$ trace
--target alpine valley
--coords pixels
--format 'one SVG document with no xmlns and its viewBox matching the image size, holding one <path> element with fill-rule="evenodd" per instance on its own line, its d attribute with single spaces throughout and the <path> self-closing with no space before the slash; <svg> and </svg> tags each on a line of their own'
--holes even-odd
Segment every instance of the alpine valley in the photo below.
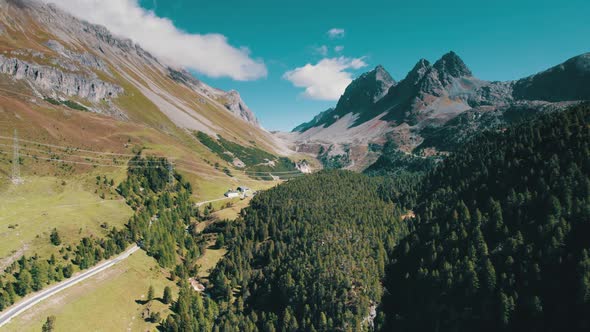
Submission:
<svg viewBox="0 0 590 332">
<path fill-rule="evenodd" d="M 374 51 L 384 51 L 381 32 L 393 37 L 396 12 L 408 9 L 398 2 L 384 3 L 363 22 L 363 8 L 340 1 L 323 12 L 324 2 L 212 2 L 117 0 L 0 0 L 0 331 L 328 332 L 411 331 L 467 332 L 472 331 L 590 331 L 590 53 L 579 55 L 537 74 L 517 80 L 498 82 L 478 79 L 456 53 L 449 52 L 432 64 L 423 58 L 398 82 L 381 65 L 361 75 L 371 56 L 350 58 L 360 31 L 381 41 Z M 298 88 L 305 88 L 308 98 L 338 100 L 334 106 L 288 132 L 266 130 L 268 111 L 286 109 L 285 88 L 297 105 L 322 105 L 295 97 Z M 432 23 L 455 14 L 454 0 L 428 5 L 412 17 L 430 37 L 444 27 L 448 38 L 477 49 L 484 47 L 451 28 L 453 22 Z M 568 26 L 580 23 L 568 15 L 551 26 L 565 41 Z M 305 64 L 280 75 L 276 69 L 298 64 L 297 43 L 306 44 Z M 307 39 L 316 32 L 324 45 L 318 48 Z M 440 41 L 421 45 L 442 54 Z M 258 76 L 240 75 L 254 63 Z M 261 44 L 266 62 L 254 57 Z M 333 28 L 331 22 L 347 22 L 347 28 Z M 543 40 L 548 51 L 561 45 Z M 232 47 L 235 38 L 249 46 Z M 241 97 L 257 108 L 256 116 Z M 296 12 L 305 11 L 305 25 Z M 434 7 L 436 16 L 424 19 Z M 390 22 L 377 18 L 392 14 Z M 292 114 L 284 114 L 283 126 Z"/>
</svg>

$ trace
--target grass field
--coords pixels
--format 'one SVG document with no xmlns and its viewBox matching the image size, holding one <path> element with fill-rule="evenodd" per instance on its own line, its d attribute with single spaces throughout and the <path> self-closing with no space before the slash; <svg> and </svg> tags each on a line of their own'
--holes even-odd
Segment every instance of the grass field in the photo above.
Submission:
<svg viewBox="0 0 590 332">
<path fill-rule="evenodd" d="M 252 197 L 249 197 L 243 200 L 238 198 L 226 201 L 222 201 L 213 203 L 214 207 L 217 211 L 212 214 L 214 220 L 233 220 L 237 218 L 241 210 L 249 205 Z M 210 272 L 223 257 L 227 251 L 225 248 L 215 249 L 213 245 L 214 242 L 211 242 L 209 247 L 201 257 L 196 261 L 200 266 L 198 273 L 198 278 L 207 278 Z M 204 230 L 212 221 L 208 221 L 198 224 L 196 229 L 200 232 Z M 233 206 L 221 209 L 222 206 L 229 202 L 233 203 Z"/>
<path fill-rule="evenodd" d="M 218 220 L 222 220 L 226 219 L 229 220 L 233 220 L 237 218 L 241 210 L 249 205 L 252 198 L 253 197 L 249 197 L 243 200 L 238 199 L 230 201 L 234 204 L 231 207 L 220 210 L 213 213 L 213 217 Z M 222 201 L 223 204 L 226 204 L 227 202 Z M 217 210 L 217 206 L 214 205 Z"/>
<path fill-rule="evenodd" d="M 200 266 L 197 277 L 202 278 L 207 278 L 210 272 L 227 252 L 228 251 L 224 248 L 219 249 L 207 249 L 204 254 L 196 261 Z"/>
<path fill-rule="evenodd" d="M 49 236 L 52 229 L 57 228 L 63 243 L 76 244 L 81 237 L 90 235 L 101 236 L 107 231 L 99 226 L 106 222 L 109 226 L 122 227 L 128 220 L 132 213 L 131 209 L 120 199 L 104 200 L 92 191 L 91 186 L 93 175 L 75 176 L 64 181 L 55 177 L 25 177 L 25 183 L 19 186 L 9 185 L 0 188 L 0 260 L 11 256 L 24 248 L 27 255 L 37 252 L 42 255 L 52 251 Z"/>
<path fill-rule="evenodd" d="M 132 256 L 101 274 L 92 277 L 42 302 L 23 313 L 2 328 L 3 331 L 41 331 L 41 327 L 48 316 L 52 315 L 56 316 L 56 331 L 156 331 L 156 324 L 145 321 L 142 317 L 142 313 L 149 305 L 144 303 L 150 284 L 154 287 L 156 299 L 150 303 L 153 311 L 160 312 L 163 318 L 169 314 L 168 306 L 160 302 L 164 287 L 169 285 L 173 290 L 173 298 L 177 298 L 177 288 L 174 283 L 168 280 L 153 258 L 147 256 L 144 251 L 137 251 Z"/>
</svg>

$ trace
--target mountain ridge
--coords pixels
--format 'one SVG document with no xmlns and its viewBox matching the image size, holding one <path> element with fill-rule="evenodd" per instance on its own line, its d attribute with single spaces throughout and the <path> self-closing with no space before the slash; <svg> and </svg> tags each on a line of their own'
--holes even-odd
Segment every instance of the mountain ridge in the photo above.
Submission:
<svg viewBox="0 0 590 332">
<path fill-rule="evenodd" d="M 81 20 L 53 5 L 34 0 L 0 0 L 0 128 L 4 133 L 0 139 L 11 140 L 12 132 L 17 131 L 19 137 L 34 143 L 83 150 L 128 155 L 143 151 L 177 160 L 184 175 L 190 179 L 195 187 L 202 186 L 206 189 L 198 194 L 210 197 L 220 196 L 238 180 L 255 187 L 260 177 L 248 176 L 255 173 L 235 173 L 231 171 L 245 168 L 238 162 L 228 162 L 195 137 L 201 131 L 216 140 L 221 138 L 247 151 L 264 151 L 270 159 L 285 160 L 294 153 L 263 128 L 237 91 L 225 91 L 209 86 L 186 70 L 161 61 L 130 40 L 113 35 L 107 28 Z M 44 146 L 26 154 L 22 167 L 22 174 L 70 176 L 74 174 L 84 176 L 93 171 L 93 167 L 111 167 L 112 161 L 81 160 L 75 153 L 63 153 Z M 0 176 L 10 179 L 10 158 L 4 158 L 0 164 Z M 263 170 L 273 172 L 275 166 L 270 164 Z"/>
<path fill-rule="evenodd" d="M 500 110 L 496 117 L 503 117 L 503 110 L 518 108 L 562 109 L 572 102 L 590 99 L 590 53 L 579 55 L 547 70 L 515 81 L 487 81 L 476 78 L 468 67 L 454 51 L 450 51 L 432 64 L 427 59 L 420 59 L 402 80 L 391 85 L 383 97 L 368 105 L 360 112 L 352 108 L 341 107 L 338 111 L 325 111 L 320 118 L 311 122 L 306 126 L 298 126 L 291 135 L 280 136 L 296 149 L 305 145 L 307 149 L 314 144 L 324 146 L 323 150 L 338 150 L 338 146 L 350 149 L 352 145 L 366 146 L 376 144 L 383 146 L 386 141 L 393 140 L 400 151 L 410 153 L 422 145 L 425 139 L 425 130 L 444 128 L 447 123 L 468 111 L 483 115 L 492 110 Z M 344 167 L 360 170 L 359 165 L 368 166 L 375 157 L 369 151 Z M 428 155 L 448 152 L 435 144 L 427 151 L 422 147 L 419 152 Z M 371 130 L 378 130 L 381 134 L 377 138 Z M 337 105 L 344 105 L 342 96 Z M 347 114 L 351 114 L 354 119 L 346 118 Z M 345 123 L 337 124 L 345 119 L 350 119 Z M 436 143 L 430 136 L 429 143 Z M 503 123 L 505 119 L 500 119 L 498 123 Z M 354 138 L 346 137 L 354 134 Z M 334 133 L 338 127 L 339 133 Z M 331 133 L 328 138 L 325 133 Z"/>
<path fill-rule="evenodd" d="M 259 139 L 269 146 L 275 145 L 271 136 L 262 129 L 254 114 L 246 105 L 238 93 L 234 91 L 224 91 L 207 85 L 182 68 L 173 68 L 158 59 L 129 39 L 117 37 L 104 27 L 80 20 L 54 5 L 32 0 L 11 1 L 2 0 L 0 19 L 4 33 L 0 34 L 3 52 L 0 64 L 1 72 L 18 79 L 26 79 L 33 93 L 39 97 L 57 99 L 78 98 L 92 112 L 116 116 L 121 120 L 144 120 L 142 114 L 131 114 L 128 105 L 121 105 L 120 100 L 138 92 L 156 109 L 167 117 L 178 127 L 190 130 L 203 130 L 213 134 L 222 134 L 228 122 L 240 123 L 222 114 L 221 110 L 253 126 Z M 245 143 L 257 139 L 242 129 L 228 136 L 243 137 Z M 179 83 L 193 91 L 187 92 L 174 86 Z M 214 115 L 225 119 L 211 122 L 214 117 L 209 116 L 213 110 Z M 77 92 L 91 91 L 85 95 Z M 31 32 L 26 34 L 24 26 Z"/>
</svg>

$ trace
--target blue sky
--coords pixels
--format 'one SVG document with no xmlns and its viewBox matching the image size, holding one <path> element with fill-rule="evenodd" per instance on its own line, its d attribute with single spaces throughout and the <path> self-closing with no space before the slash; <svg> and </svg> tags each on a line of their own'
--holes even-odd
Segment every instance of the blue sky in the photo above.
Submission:
<svg viewBox="0 0 590 332">
<path fill-rule="evenodd" d="M 509 80 L 529 75 L 559 63 L 573 56 L 590 51 L 590 19 L 590 1 L 545 1 L 541 0 L 451 1 L 348 1 L 316 0 L 280 1 L 262 0 L 240 1 L 140 0 L 140 6 L 153 11 L 157 16 L 170 19 L 178 29 L 195 34 L 217 33 L 224 35 L 231 46 L 248 48 L 252 59 L 263 61 L 267 71 L 265 77 L 243 81 L 226 78 L 213 78 L 203 74 L 195 73 L 199 78 L 211 85 L 224 89 L 236 89 L 259 118 L 265 128 L 272 130 L 289 130 L 336 103 L 336 101 L 316 100 L 305 94 L 305 90 L 285 78 L 285 73 L 308 64 L 314 65 L 322 60 L 342 57 L 343 61 L 358 59 L 367 66 L 349 66 L 344 70 L 355 77 L 381 63 L 397 81 L 402 79 L 420 57 L 434 61 L 447 51 L 453 50 L 461 56 L 477 77 L 488 80 Z M 344 29 L 344 35 L 333 39 L 326 33 L 333 28 Z M 324 45 L 329 49 L 327 54 L 317 50 Z M 337 46 L 345 47 L 340 53 L 333 50 Z"/>
</svg>

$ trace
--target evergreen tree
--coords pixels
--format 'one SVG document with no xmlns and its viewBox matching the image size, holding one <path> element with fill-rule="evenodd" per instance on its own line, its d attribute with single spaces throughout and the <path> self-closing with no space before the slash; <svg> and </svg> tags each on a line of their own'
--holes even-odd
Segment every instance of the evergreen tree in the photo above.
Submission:
<svg viewBox="0 0 590 332">
<path fill-rule="evenodd" d="M 51 233 L 50 236 L 50 240 L 53 245 L 58 246 L 62 243 L 61 242 L 60 236 L 56 228 L 54 228 Z"/>
<path fill-rule="evenodd" d="M 55 316 L 48 316 L 45 322 L 42 327 L 42 332 L 51 332 L 55 331 L 55 323 L 56 319 Z"/>
<path fill-rule="evenodd" d="M 148 289 L 147 296 L 147 301 L 150 302 L 154 299 L 154 289 L 152 285 L 150 285 Z"/>
<path fill-rule="evenodd" d="M 172 303 L 173 299 L 172 298 L 172 292 L 170 287 L 168 286 L 167 285 L 164 289 L 163 293 L 163 297 L 162 298 L 164 303 L 167 304 L 168 304 Z"/>
</svg>

